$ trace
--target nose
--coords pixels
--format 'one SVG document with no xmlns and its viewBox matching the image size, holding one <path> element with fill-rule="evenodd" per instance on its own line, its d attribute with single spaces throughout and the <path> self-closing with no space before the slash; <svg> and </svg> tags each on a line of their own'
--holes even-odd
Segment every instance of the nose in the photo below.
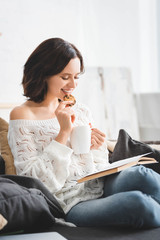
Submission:
<svg viewBox="0 0 160 240">
<path fill-rule="evenodd" d="M 69 87 L 74 88 L 78 85 L 77 84 L 74 78 L 71 78 L 69 83 Z"/>
</svg>

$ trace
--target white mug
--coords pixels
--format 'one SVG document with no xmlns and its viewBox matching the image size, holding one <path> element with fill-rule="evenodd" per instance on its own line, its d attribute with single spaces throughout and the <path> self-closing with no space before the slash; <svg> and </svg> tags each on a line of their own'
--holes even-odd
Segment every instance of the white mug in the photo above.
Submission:
<svg viewBox="0 0 160 240">
<path fill-rule="evenodd" d="M 89 153 L 91 145 L 91 129 L 89 125 L 83 125 L 81 126 L 77 126 L 73 128 L 71 134 L 70 138 L 71 146 L 75 154 L 82 154 Z"/>
</svg>

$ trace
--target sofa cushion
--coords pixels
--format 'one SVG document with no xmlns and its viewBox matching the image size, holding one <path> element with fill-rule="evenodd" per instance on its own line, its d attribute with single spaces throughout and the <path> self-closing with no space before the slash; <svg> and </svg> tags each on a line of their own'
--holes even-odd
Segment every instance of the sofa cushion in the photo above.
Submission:
<svg viewBox="0 0 160 240">
<path fill-rule="evenodd" d="M 11 174 L 15 175 L 16 173 L 15 167 L 14 165 L 14 161 L 10 148 L 8 144 L 7 133 L 8 135 L 8 124 L 4 119 L 0 118 L 0 138 L 1 154 L 2 156 L 5 161 L 5 173 L 7 174 Z"/>
<path fill-rule="evenodd" d="M 55 221 L 54 214 L 53 215 L 54 202 L 50 201 L 41 191 L 35 188 L 29 188 L 23 187 L 10 179 L 9 178 L 0 176 L 0 212 L 7 221 L 8 222 L 2 231 L 5 232 L 10 232 L 22 230 L 27 231 L 36 230 L 41 230 L 45 228 L 53 225 Z M 19 176 L 14 176 L 17 177 Z"/>
</svg>

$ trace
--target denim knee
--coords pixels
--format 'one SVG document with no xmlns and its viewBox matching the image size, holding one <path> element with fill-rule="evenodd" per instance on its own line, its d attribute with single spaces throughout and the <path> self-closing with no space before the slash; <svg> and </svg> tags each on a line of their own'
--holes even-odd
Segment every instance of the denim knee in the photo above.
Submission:
<svg viewBox="0 0 160 240">
<path fill-rule="evenodd" d="M 160 175 L 155 172 L 151 169 L 147 168 L 142 165 L 138 166 L 135 167 L 131 168 L 130 169 L 129 174 L 131 179 L 138 185 L 139 183 L 139 188 L 136 190 L 139 190 L 143 192 L 144 193 L 151 195 L 155 193 L 159 192 L 160 186 Z"/>
<path fill-rule="evenodd" d="M 152 196 L 156 201 L 160 203 L 160 175 L 152 170 L 141 165 L 142 166 L 137 166 L 129 168 L 117 174 L 108 176 L 105 180 L 104 191 L 104 196 L 106 197 L 114 194 L 120 192 L 136 191 L 140 191 L 144 193 Z"/>
<path fill-rule="evenodd" d="M 128 197 L 128 199 L 129 205 L 127 206 L 126 211 L 128 212 L 128 216 L 130 216 L 130 221 L 129 219 L 131 226 L 132 226 L 136 228 L 149 227 L 159 227 L 160 225 L 160 212 L 156 210 L 160 209 L 160 207 L 158 203 L 152 199 L 152 197 L 142 193 L 143 192 L 137 191 L 132 191 Z"/>
</svg>

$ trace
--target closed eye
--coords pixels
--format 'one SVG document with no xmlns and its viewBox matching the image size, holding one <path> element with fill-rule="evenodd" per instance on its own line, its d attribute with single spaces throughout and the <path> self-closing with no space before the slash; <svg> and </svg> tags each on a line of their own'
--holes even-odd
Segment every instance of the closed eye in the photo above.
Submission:
<svg viewBox="0 0 160 240">
<path fill-rule="evenodd" d="M 70 78 L 68 77 L 60 77 L 64 80 L 68 80 Z"/>
<path fill-rule="evenodd" d="M 65 76 L 60 77 L 64 80 L 69 80 L 70 77 L 68 76 L 65 77 Z M 79 75 L 78 75 L 73 78 L 75 79 L 79 79 Z"/>
</svg>

